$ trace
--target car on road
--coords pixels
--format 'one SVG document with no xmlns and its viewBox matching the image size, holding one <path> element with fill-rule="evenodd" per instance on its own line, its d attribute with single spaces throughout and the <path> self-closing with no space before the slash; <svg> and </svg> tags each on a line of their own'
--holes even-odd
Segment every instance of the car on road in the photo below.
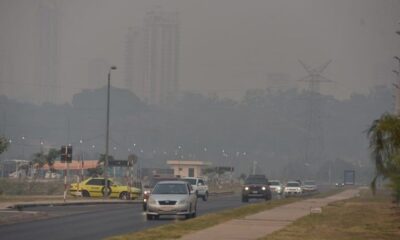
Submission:
<svg viewBox="0 0 400 240">
<path fill-rule="evenodd" d="M 143 200 L 142 205 L 143 211 L 146 211 L 147 209 L 147 202 L 151 192 L 156 184 L 161 181 L 169 181 L 176 180 L 180 179 L 174 176 L 162 176 L 156 175 L 158 176 L 153 176 L 148 183 L 144 185 L 143 190 Z"/>
<path fill-rule="evenodd" d="M 303 192 L 314 192 L 318 191 L 318 188 L 316 182 L 313 180 L 305 180 L 303 183 L 302 188 Z"/>
<path fill-rule="evenodd" d="M 147 202 L 147 207 L 146 216 L 149 221 L 154 218 L 157 219 L 163 215 L 170 215 L 185 216 L 187 219 L 192 217 L 196 217 L 197 213 L 197 197 L 192 187 L 188 182 L 184 181 L 162 181 L 157 183 L 151 193 Z"/>
<path fill-rule="evenodd" d="M 271 199 L 272 198 L 272 194 L 270 188 L 268 184 L 268 179 L 264 176 L 266 175 L 249 175 L 246 179 L 244 184 L 242 188 L 242 202 L 247 202 L 252 198 L 258 198 L 265 199 L 266 201 Z"/>
<path fill-rule="evenodd" d="M 299 181 L 288 181 L 285 187 L 284 191 L 284 195 L 287 196 L 297 196 L 301 195 L 303 191 L 302 192 L 301 183 L 300 185 Z"/>
<path fill-rule="evenodd" d="M 186 181 L 192 185 L 192 187 L 195 191 L 198 197 L 203 199 L 203 201 L 207 201 L 209 193 L 208 186 L 203 178 L 191 177 L 184 177 L 186 178 L 182 178 L 182 180 Z"/>
<path fill-rule="evenodd" d="M 69 191 L 72 196 L 93 197 L 103 197 L 106 193 L 111 198 L 119 198 L 125 200 L 138 198 L 141 192 L 141 190 L 137 188 L 124 185 L 118 183 L 112 179 L 108 179 L 108 191 L 106 191 L 105 186 L 105 178 L 90 178 L 78 183 L 74 183 L 70 184 Z"/>
<path fill-rule="evenodd" d="M 271 191 L 276 193 L 280 195 L 283 194 L 284 188 L 283 184 L 278 180 L 269 180 L 268 183 L 271 190 Z"/>
</svg>

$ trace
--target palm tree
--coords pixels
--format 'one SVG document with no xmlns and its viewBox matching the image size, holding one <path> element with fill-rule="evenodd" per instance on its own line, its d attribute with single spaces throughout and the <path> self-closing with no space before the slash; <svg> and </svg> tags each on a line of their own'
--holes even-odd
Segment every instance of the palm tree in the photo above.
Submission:
<svg viewBox="0 0 400 240">
<path fill-rule="evenodd" d="M 368 131 L 368 135 L 370 143 L 370 147 L 376 170 L 376 174 L 371 184 L 371 188 L 375 193 L 376 185 L 376 181 L 378 177 L 383 177 L 390 180 L 390 186 L 394 192 L 397 202 L 400 202 L 400 118 L 397 116 L 386 114 L 381 116 L 381 118 L 374 121 Z"/>
<path fill-rule="evenodd" d="M 53 149 L 49 149 L 49 151 L 47 155 L 45 155 L 45 161 L 47 165 L 48 165 L 51 172 L 54 172 L 54 167 L 53 167 L 56 157 L 57 159 L 60 155 L 60 150 L 52 148 Z"/>
<path fill-rule="evenodd" d="M 34 177 L 37 177 L 38 171 L 40 169 L 44 166 L 46 162 L 45 159 L 45 155 L 42 150 L 41 152 L 36 153 L 33 155 L 32 164 L 36 170 L 35 173 Z"/>
<path fill-rule="evenodd" d="M 9 141 L 4 137 L 0 136 L 0 154 L 1 154 L 5 151 L 6 151 L 9 145 Z"/>
<path fill-rule="evenodd" d="M 101 154 L 97 164 L 97 167 L 94 169 L 88 169 L 89 175 L 92 176 L 98 176 L 103 175 L 104 171 L 105 155 L 106 154 Z M 114 160 L 113 156 L 109 155 L 108 157 L 109 161 L 110 161 Z"/>
<path fill-rule="evenodd" d="M 57 149 L 51 148 L 53 149 L 49 149 L 48 153 L 46 154 L 42 151 L 34 154 L 33 156 L 32 163 L 35 168 L 37 173 L 37 170 L 43 168 L 46 164 L 48 165 L 51 172 L 54 172 L 54 167 L 53 167 L 56 157 L 57 159 L 60 155 L 60 151 Z"/>
<path fill-rule="evenodd" d="M 103 164 L 104 166 L 105 160 L 105 154 L 100 154 L 100 159 L 99 157 L 98 163 L 99 165 Z M 115 158 L 111 155 L 108 155 L 108 157 L 109 161 L 113 161 L 114 159 Z"/>
</svg>

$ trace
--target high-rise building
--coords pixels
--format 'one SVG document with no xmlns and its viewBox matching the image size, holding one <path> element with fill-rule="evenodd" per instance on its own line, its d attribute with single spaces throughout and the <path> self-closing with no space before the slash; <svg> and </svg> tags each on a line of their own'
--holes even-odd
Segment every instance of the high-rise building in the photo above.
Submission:
<svg viewBox="0 0 400 240">
<path fill-rule="evenodd" d="M 108 65 L 107 61 L 102 58 L 95 58 L 91 60 L 90 60 L 88 64 L 88 88 L 100 88 L 106 85 L 107 85 L 107 72 L 109 68 L 109 63 Z"/>
<path fill-rule="evenodd" d="M 38 32 L 38 44 L 39 42 L 38 51 L 38 63 L 35 83 L 41 88 L 41 102 L 48 102 L 55 103 L 57 99 L 59 87 L 57 78 L 58 58 L 58 23 L 57 2 L 49 1 L 45 1 L 40 3 L 37 14 Z"/>
<path fill-rule="evenodd" d="M 178 13 L 174 12 L 167 12 L 160 9 L 155 9 L 146 13 L 144 20 L 144 26 L 136 31 L 130 30 L 127 37 L 126 46 L 126 80 L 125 78 L 126 87 L 130 89 L 143 100 L 151 104 L 159 104 L 167 102 L 177 96 L 179 87 L 178 82 L 179 31 L 179 26 Z"/>
<path fill-rule="evenodd" d="M 145 75 L 145 64 L 144 57 L 145 59 L 144 39 L 143 28 L 138 28 L 134 29 L 129 27 L 128 33 L 126 38 L 125 61 L 125 87 L 133 92 L 140 98 L 144 101 L 147 97 L 144 87 Z"/>
</svg>

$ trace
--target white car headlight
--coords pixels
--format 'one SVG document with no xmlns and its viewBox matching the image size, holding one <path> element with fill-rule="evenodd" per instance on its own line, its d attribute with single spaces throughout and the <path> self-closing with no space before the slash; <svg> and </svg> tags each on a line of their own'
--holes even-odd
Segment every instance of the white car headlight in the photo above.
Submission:
<svg viewBox="0 0 400 240">
<path fill-rule="evenodd" d="M 266 189 L 265 185 L 264 187 L 263 185 L 262 190 L 265 191 Z"/>
<path fill-rule="evenodd" d="M 150 191 L 145 190 L 144 193 L 146 195 L 150 193 Z"/>
<path fill-rule="evenodd" d="M 179 201 L 178 204 L 182 205 L 187 203 L 187 199 L 183 199 Z"/>
<path fill-rule="evenodd" d="M 249 190 L 249 187 L 245 187 L 244 190 L 247 191 Z"/>
</svg>

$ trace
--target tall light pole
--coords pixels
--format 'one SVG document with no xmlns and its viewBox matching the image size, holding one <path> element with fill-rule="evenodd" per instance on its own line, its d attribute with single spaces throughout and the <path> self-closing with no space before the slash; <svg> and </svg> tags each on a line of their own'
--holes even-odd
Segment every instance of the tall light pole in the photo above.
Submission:
<svg viewBox="0 0 400 240">
<path fill-rule="evenodd" d="M 116 70 L 118 68 L 115 66 L 111 66 L 108 73 L 107 95 L 107 111 L 106 130 L 106 146 L 105 155 L 104 174 L 105 181 L 104 192 L 104 198 L 106 199 L 108 196 L 109 187 L 108 184 L 108 161 L 109 137 L 109 115 L 110 109 L 109 111 L 110 105 L 110 88 L 111 72 L 112 70 Z"/>
<path fill-rule="evenodd" d="M 179 177 L 182 177 L 181 170 L 182 172 L 181 163 L 182 158 L 183 160 L 183 155 L 181 154 L 182 148 L 182 147 L 180 144 L 178 147 L 178 156 L 179 154 L 178 158 L 179 156 L 178 162 L 179 160 L 178 164 L 179 162 L 178 167 L 178 173 Z"/>
</svg>

